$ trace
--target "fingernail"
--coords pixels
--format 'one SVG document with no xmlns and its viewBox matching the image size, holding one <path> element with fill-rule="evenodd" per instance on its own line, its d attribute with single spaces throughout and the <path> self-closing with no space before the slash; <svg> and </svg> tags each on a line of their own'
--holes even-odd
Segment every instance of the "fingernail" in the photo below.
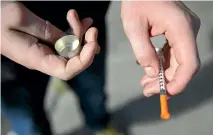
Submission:
<svg viewBox="0 0 213 135">
<path fill-rule="evenodd" d="M 69 16 L 74 15 L 75 17 L 76 13 L 74 9 L 70 9 L 68 12 Z"/>
<path fill-rule="evenodd" d="M 77 13 L 74 9 L 73 11 L 76 18 L 77 17 Z"/>
<path fill-rule="evenodd" d="M 148 92 L 147 97 L 149 97 L 153 96 L 153 93 L 149 93 Z"/>
<path fill-rule="evenodd" d="M 156 76 L 156 72 L 154 68 L 150 67 L 145 67 L 145 69 L 144 69 L 146 73 L 149 77 L 155 77 Z"/>
</svg>

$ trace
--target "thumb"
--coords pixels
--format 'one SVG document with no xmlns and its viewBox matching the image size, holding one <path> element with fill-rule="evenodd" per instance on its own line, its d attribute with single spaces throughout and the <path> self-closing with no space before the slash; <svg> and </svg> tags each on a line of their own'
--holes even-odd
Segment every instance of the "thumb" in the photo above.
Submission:
<svg viewBox="0 0 213 135">
<path fill-rule="evenodd" d="M 133 21 L 128 21 L 125 23 L 124 24 L 124 30 L 131 44 L 135 55 L 138 62 L 144 69 L 146 73 L 149 77 L 155 77 L 158 75 L 159 69 L 159 62 L 158 57 L 156 53 L 155 49 L 150 39 L 149 32 L 148 23 L 144 23 L 146 22 L 140 20 L 138 16 L 138 20 L 137 18 Z"/>
</svg>

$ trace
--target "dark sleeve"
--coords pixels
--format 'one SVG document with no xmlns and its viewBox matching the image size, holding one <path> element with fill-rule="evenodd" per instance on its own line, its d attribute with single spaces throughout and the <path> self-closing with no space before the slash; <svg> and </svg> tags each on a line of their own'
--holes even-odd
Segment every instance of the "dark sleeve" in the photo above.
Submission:
<svg viewBox="0 0 213 135">
<path fill-rule="evenodd" d="M 67 12 L 71 9 L 75 9 L 77 12 L 80 18 L 81 19 L 87 17 L 91 17 L 95 20 L 103 19 L 104 18 L 107 11 L 108 7 L 110 3 L 109 1 L 21 1 L 22 5 L 23 4 L 30 10 L 35 14 L 45 20 L 47 20 L 60 29 L 64 31 L 66 31 L 69 27 L 68 23 L 66 19 Z"/>
</svg>

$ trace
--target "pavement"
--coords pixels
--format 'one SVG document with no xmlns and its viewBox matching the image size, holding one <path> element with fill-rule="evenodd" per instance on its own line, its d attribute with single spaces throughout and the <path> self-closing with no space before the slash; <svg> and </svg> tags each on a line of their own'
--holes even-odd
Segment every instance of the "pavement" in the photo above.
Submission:
<svg viewBox="0 0 213 135">
<path fill-rule="evenodd" d="M 150 98 L 143 97 L 143 89 L 140 85 L 140 80 L 144 74 L 144 71 L 136 64 L 134 55 L 129 42 L 124 33 L 120 17 L 120 1 L 113 1 L 111 4 L 106 17 L 107 21 L 107 26 L 108 46 L 106 84 L 105 89 L 109 98 L 107 103 L 109 110 L 113 113 L 112 121 L 112 125 L 118 128 L 126 134 L 124 135 L 205 135 L 213 135 L 213 129 L 213 59 L 213 2 L 211 1 L 184 2 L 188 7 L 200 17 L 201 21 L 201 27 L 197 39 L 198 47 L 202 65 L 200 70 L 196 76 L 192 80 L 182 94 L 171 98 L 169 101 L 171 116 L 171 120 L 167 121 L 161 120 L 159 116 L 159 96 L 154 96 Z M 71 89 L 65 85 L 66 90 L 57 92 L 56 88 L 54 88 L 55 84 L 59 82 L 56 78 L 52 78 L 49 84 L 49 89 L 46 98 L 45 106 L 52 123 L 52 128 L 56 135 L 87 135 L 86 130 L 83 126 L 82 114 L 79 111 L 77 99 Z M 161 46 L 164 41 L 164 36 L 159 36 L 152 39 L 153 43 L 157 46 Z M 9 123 L 3 118 L 2 121 L 2 131 L 8 130 Z M 6 135 L 3 131 L 1 135 Z"/>
</svg>

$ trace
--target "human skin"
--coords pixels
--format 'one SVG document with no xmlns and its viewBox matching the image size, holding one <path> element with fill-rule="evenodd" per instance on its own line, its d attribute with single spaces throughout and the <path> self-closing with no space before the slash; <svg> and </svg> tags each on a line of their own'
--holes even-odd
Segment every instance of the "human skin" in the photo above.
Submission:
<svg viewBox="0 0 213 135">
<path fill-rule="evenodd" d="M 99 48 L 97 40 L 98 33 L 97 29 L 93 27 L 89 28 L 93 21 L 91 18 L 85 18 L 80 21 L 77 14 L 75 10 L 69 10 L 67 14 L 67 20 L 73 31 L 73 34 L 83 41 L 82 38 L 83 34 L 85 34 L 85 44 L 80 53 L 80 55 L 68 60 L 57 55 L 46 45 L 39 43 L 39 39 L 49 44 L 54 45 L 57 39 L 58 39 L 65 34 L 62 31 L 48 22 L 37 16 L 19 2 L 2 2 L 2 31 L 1 36 L 2 40 L 1 49 L 1 55 L 3 55 L 15 62 L 33 70 L 37 70 L 46 74 L 65 80 L 71 79 L 79 73 L 88 67 L 92 62 L 95 55 Z"/>
<path fill-rule="evenodd" d="M 167 90 L 170 95 L 175 95 L 182 92 L 192 78 L 199 69 L 200 65 L 200 61 L 198 53 L 196 39 L 200 26 L 200 21 L 198 17 L 188 8 L 181 2 L 175 1 L 156 2 L 144 1 L 123 1 L 122 3 L 121 14 L 124 30 L 132 46 L 135 55 L 138 62 L 145 69 L 146 74 L 141 81 L 141 83 L 144 88 L 144 95 L 149 97 L 160 92 L 159 89 L 158 77 L 159 69 L 159 61 L 157 55 L 151 42 L 150 38 L 159 35 L 164 34 L 167 40 L 165 47 L 163 49 L 165 57 L 165 75 L 167 83 Z"/>
<path fill-rule="evenodd" d="M 200 60 L 198 54 L 196 39 L 200 26 L 200 21 L 198 17 L 185 6 L 182 2 L 172 1 L 163 2 L 127 1 L 122 2 L 121 14 L 124 30 L 131 44 L 137 60 L 144 69 L 146 74 L 141 81 L 141 83 L 144 87 L 144 95 L 148 97 L 159 92 L 158 78 L 157 77 L 159 70 L 159 62 L 153 46 L 151 42 L 150 37 L 164 34 L 168 42 L 164 50 L 164 54 L 166 59 L 165 68 L 165 75 L 167 83 L 166 87 L 170 95 L 175 95 L 183 91 L 186 86 L 200 67 Z M 80 55 L 68 60 L 54 54 L 50 48 L 38 42 L 38 38 L 46 42 L 54 45 L 55 41 L 64 34 L 62 31 L 34 14 L 21 4 L 17 2 L 2 2 L 2 35 L 1 54 L 18 63 L 32 70 L 37 70 L 49 75 L 65 80 L 71 79 L 90 65 L 98 49 L 97 37 L 98 35 L 96 28 L 88 28 L 92 23 L 92 18 L 86 18 L 80 21 L 76 12 L 73 10 L 68 11 L 67 15 L 67 19 L 73 30 L 73 34 L 82 40 L 82 36 L 85 32 L 85 44 L 80 54 Z"/>
</svg>

